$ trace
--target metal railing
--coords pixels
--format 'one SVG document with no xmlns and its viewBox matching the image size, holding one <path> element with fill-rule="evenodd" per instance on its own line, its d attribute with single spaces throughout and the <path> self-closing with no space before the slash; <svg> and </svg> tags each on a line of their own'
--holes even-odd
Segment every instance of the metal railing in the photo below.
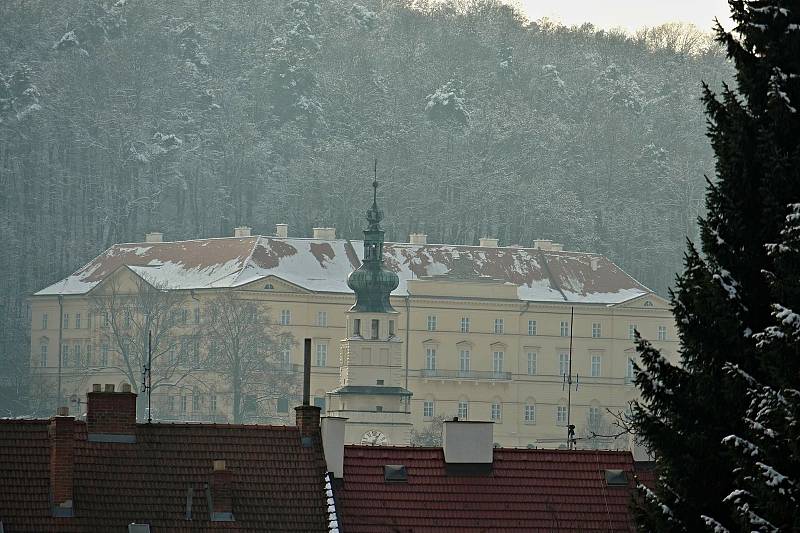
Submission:
<svg viewBox="0 0 800 533">
<path fill-rule="evenodd" d="M 481 371 L 473 371 L 434 369 L 421 369 L 420 372 L 421 377 L 427 378 L 456 380 L 501 381 L 511 381 L 513 373 L 509 372 Z"/>
</svg>

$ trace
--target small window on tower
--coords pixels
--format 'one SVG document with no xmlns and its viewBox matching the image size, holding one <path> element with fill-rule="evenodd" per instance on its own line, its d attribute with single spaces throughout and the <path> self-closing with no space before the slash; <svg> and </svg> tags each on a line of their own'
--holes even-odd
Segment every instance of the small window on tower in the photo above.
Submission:
<svg viewBox="0 0 800 533">
<path fill-rule="evenodd" d="M 353 336 L 361 336 L 360 325 L 361 320 L 359 319 L 354 319 L 353 324 Z"/>
<path fill-rule="evenodd" d="M 379 337 L 379 320 L 377 319 L 372 319 L 371 322 L 371 339 L 378 339 Z"/>
<path fill-rule="evenodd" d="M 389 337 L 393 337 L 395 334 L 395 322 L 394 320 L 390 320 L 389 323 Z"/>
</svg>

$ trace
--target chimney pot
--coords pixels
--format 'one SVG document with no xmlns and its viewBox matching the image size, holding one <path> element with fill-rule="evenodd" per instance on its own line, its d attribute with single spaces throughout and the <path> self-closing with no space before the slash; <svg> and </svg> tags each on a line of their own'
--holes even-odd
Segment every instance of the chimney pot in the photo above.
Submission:
<svg viewBox="0 0 800 533">
<path fill-rule="evenodd" d="M 215 472 L 220 471 L 225 471 L 226 469 L 226 464 L 225 460 L 214 460 L 213 463 L 213 469 Z"/>
<path fill-rule="evenodd" d="M 535 239 L 534 242 L 534 248 L 539 250 L 550 251 L 552 248 L 552 241 L 547 239 Z"/>
<path fill-rule="evenodd" d="M 150 232 L 145 234 L 145 242 L 152 243 L 156 243 L 163 242 L 163 233 L 161 232 Z"/>
<path fill-rule="evenodd" d="M 559 243 L 552 243 L 551 246 L 551 251 L 563 251 L 563 244 Z"/>
<path fill-rule="evenodd" d="M 121 386 L 121 392 L 131 393 L 131 385 L 128 383 L 123 383 Z"/>
<path fill-rule="evenodd" d="M 336 240 L 336 232 L 335 228 L 331 227 L 313 227 L 313 233 L 314 239 L 325 240 Z"/>
<path fill-rule="evenodd" d="M 280 223 L 276 224 L 276 236 L 280 238 L 287 238 L 288 236 L 288 224 L 283 223 Z"/>
<path fill-rule="evenodd" d="M 92 385 L 92 392 L 102 392 L 102 385 L 97 383 L 96 383 Z"/>
<path fill-rule="evenodd" d="M 411 244 L 422 245 L 427 244 L 427 234 L 417 233 L 412 233 L 409 237 L 409 241 Z"/>
<path fill-rule="evenodd" d="M 253 228 L 246 226 L 241 226 L 234 228 L 234 237 L 250 237 L 251 235 L 251 229 Z"/>
<path fill-rule="evenodd" d="M 57 411 L 56 415 L 62 417 L 69 416 L 69 407 L 65 406 L 57 407 Z"/>
<path fill-rule="evenodd" d="M 113 393 L 115 390 L 115 385 L 113 384 L 105 384 L 104 388 L 104 392 L 109 393 Z"/>
<path fill-rule="evenodd" d="M 480 244 L 478 244 L 482 247 L 489 247 L 494 248 L 498 247 L 499 239 L 495 238 L 485 237 L 481 238 L 480 239 Z"/>
</svg>

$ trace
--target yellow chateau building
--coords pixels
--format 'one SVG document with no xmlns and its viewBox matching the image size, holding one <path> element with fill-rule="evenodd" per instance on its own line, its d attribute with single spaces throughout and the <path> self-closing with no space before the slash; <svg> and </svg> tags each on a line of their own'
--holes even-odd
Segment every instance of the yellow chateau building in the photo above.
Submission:
<svg viewBox="0 0 800 533">
<path fill-rule="evenodd" d="M 348 417 L 346 441 L 405 444 L 439 417 L 495 421 L 494 438 L 502 446 L 557 447 L 565 442 L 568 415 L 579 438 L 591 431 L 608 433 L 609 410 L 621 412 L 637 394 L 632 384 L 633 335 L 635 329 L 672 359 L 678 354 L 674 323 L 666 302 L 601 255 L 565 250 L 548 240 L 535 241 L 532 247 L 499 246 L 497 239 L 483 238 L 478 246 L 427 243 L 425 234 L 411 234 L 409 243 L 383 243 L 380 210 L 372 204 L 364 242 L 336 238 L 334 228 L 315 228 L 312 238 L 289 237 L 287 225 L 278 225 L 274 236 L 252 236 L 248 228 L 237 228 L 234 237 L 165 242 L 160 233 L 148 234 L 144 243 L 116 244 L 71 275 L 32 296 L 31 364 L 40 387 L 33 392 L 53 403 L 82 402 L 94 384 L 133 382 L 134 390 L 140 390 L 139 368 L 125 370 L 119 351 L 119 335 L 129 331 L 98 313 L 96 303 L 112 293 L 132 293 L 145 284 L 175 297 L 174 324 L 159 356 L 174 364 L 153 389 L 151 412 L 156 419 L 232 421 L 233 396 L 215 370 L 204 366 L 206 305 L 222 293 L 258 303 L 282 331 L 290 333 L 297 342 L 280 350 L 280 379 L 296 376 L 303 359 L 303 338 L 312 338 L 312 400 L 330 415 Z M 297 400 L 293 395 L 256 388 L 246 391 L 245 403 L 252 403 L 251 420 L 269 423 L 291 420 L 288 414 Z M 137 322 L 137 309 L 126 311 L 124 327 Z M 573 385 L 569 395 L 565 383 L 570 366 L 570 343 Z"/>
</svg>

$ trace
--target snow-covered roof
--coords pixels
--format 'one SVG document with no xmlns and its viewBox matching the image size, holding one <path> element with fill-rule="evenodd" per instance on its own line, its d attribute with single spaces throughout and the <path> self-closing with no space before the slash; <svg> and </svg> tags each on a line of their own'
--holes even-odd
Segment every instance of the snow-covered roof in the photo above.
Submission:
<svg viewBox="0 0 800 533">
<path fill-rule="evenodd" d="M 348 274 L 359 266 L 363 255 L 363 241 L 250 236 L 152 243 L 116 244 L 68 277 L 40 291 L 36 295 L 72 295 L 85 294 L 118 268 L 126 266 L 149 282 L 174 289 L 198 289 L 236 287 L 273 276 L 314 292 L 352 293 L 346 283 Z M 397 273 L 400 283 L 393 295 L 408 295 L 407 282 L 412 279 L 446 274 L 456 261 L 469 263 L 477 276 L 500 280 L 516 285 L 520 300 L 527 301 L 616 304 L 650 293 L 648 289 L 602 255 L 567 251 L 551 251 L 514 247 L 492 247 L 440 244 L 385 243 L 384 261 L 387 268 Z"/>
</svg>

